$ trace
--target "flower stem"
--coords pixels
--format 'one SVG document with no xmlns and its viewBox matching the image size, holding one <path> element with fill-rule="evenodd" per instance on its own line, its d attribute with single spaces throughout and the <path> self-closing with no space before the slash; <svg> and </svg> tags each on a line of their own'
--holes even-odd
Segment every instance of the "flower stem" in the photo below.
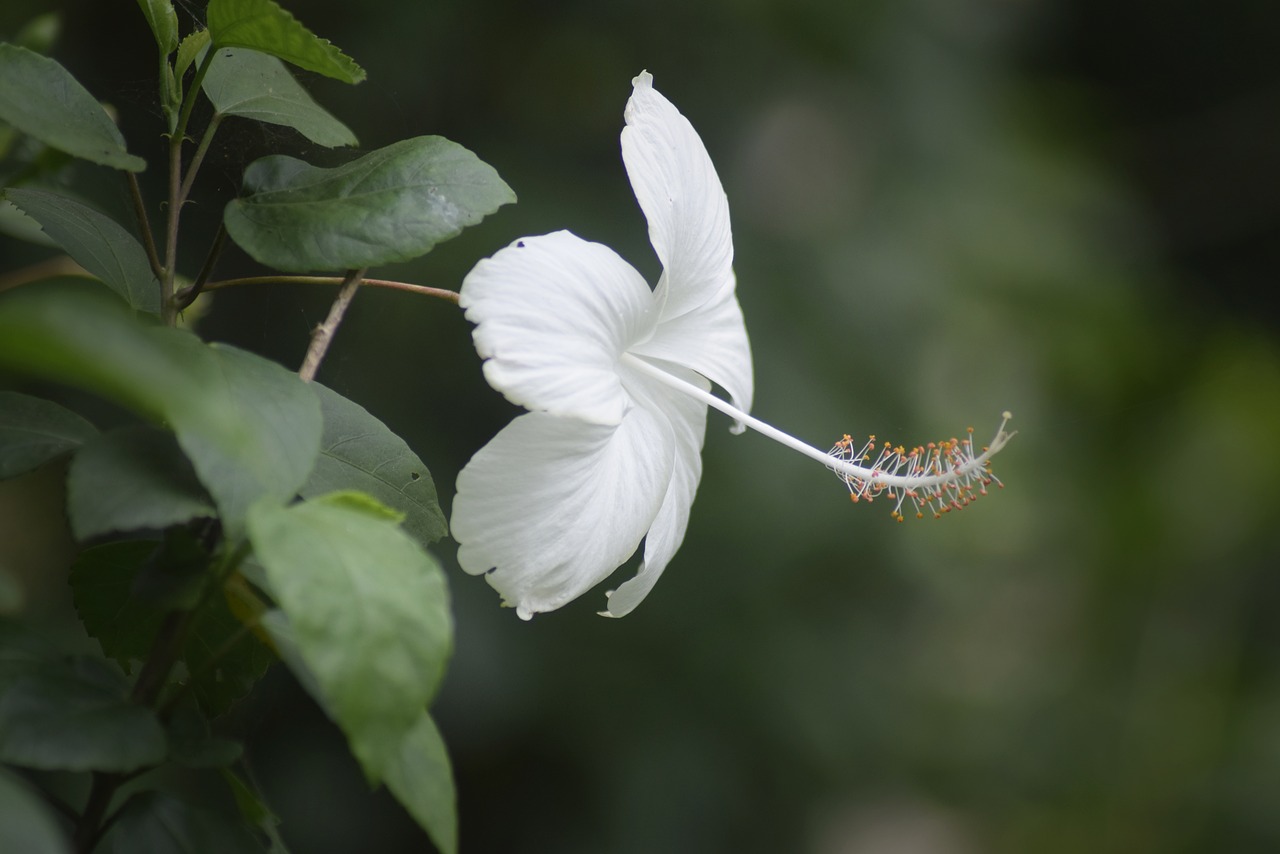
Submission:
<svg viewBox="0 0 1280 854">
<path fill-rule="evenodd" d="M 999 451 L 1013 434 L 1004 432 L 1003 424 L 987 449 L 963 465 L 944 473 L 922 475 L 916 474 L 900 475 L 856 465 L 828 454 L 744 412 L 698 387 L 679 378 L 644 360 L 625 352 L 621 358 L 627 365 L 668 386 L 684 393 L 727 415 L 750 428 L 822 464 L 829 469 L 845 477 L 885 487 L 899 487 L 905 489 L 926 488 L 942 484 L 980 472 L 985 468 L 987 461 Z"/>
</svg>

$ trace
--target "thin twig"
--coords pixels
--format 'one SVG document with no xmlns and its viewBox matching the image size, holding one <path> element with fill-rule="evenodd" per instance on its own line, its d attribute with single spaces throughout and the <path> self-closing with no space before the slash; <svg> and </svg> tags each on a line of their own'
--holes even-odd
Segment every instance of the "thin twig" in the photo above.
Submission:
<svg viewBox="0 0 1280 854">
<path fill-rule="evenodd" d="M 185 199 L 184 190 L 189 189 L 188 182 L 183 180 L 182 163 L 182 148 L 191 113 L 198 96 L 203 79 L 217 52 L 210 49 L 198 68 L 185 97 L 178 123 L 169 140 L 169 186 L 164 265 L 161 289 L 162 320 L 169 326 L 176 322 L 177 305 L 174 295 L 178 233 L 181 210 Z M 207 149 L 206 142 L 212 135 L 207 131 L 202 144 Z"/>
<path fill-rule="evenodd" d="M 161 278 L 161 301 L 162 319 L 166 325 L 173 325 L 176 318 L 176 306 L 173 296 L 176 267 L 177 242 L 181 203 L 182 173 L 181 169 L 183 136 L 179 132 L 170 137 L 169 148 L 169 188 L 163 276 Z"/>
<path fill-rule="evenodd" d="M 344 277 L 328 276 L 307 276 L 274 275 L 267 276 L 236 278 L 204 283 L 202 290 L 209 291 L 244 285 L 283 284 L 302 284 L 339 285 L 346 281 Z M 412 284 L 393 280 L 362 278 L 361 283 L 365 285 L 399 290 L 442 299 L 455 303 L 459 300 L 458 292 L 446 289 Z"/>
<path fill-rule="evenodd" d="M 313 331 L 310 343 L 298 375 L 307 383 L 313 379 L 334 335 L 358 289 L 363 275 L 363 268 L 348 272 L 324 322 L 317 326 Z"/>
<path fill-rule="evenodd" d="M 189 196 L 197 173 L 211 143 L 212 139 L 222 120 L 223 115 L 215 113 L 212 117 L 206 129 L 188 166 L 187 171 L 179 196 L 180 203 L 184 203 Z"/>
<path fill-rule="evenodd" d="M 139 223 L 142 239 L 152 271 L 158 281 L 164 277 L 164 268 L 158 254 L 144 201 L 142 197 L 136 173 L 125 171 L 126 176 L 135 213 Z"/>
<path fill-rule="evenodd" d="M 224 224 L 220 224 L 200 272 L 192 285 L 175 294 L 175 301 L 180 312 L 190 306 L 204 289 L 211 274 L 227 237 L 227 233 Z"/>
<path fill-rule="evenodd" d="M 83 812 L 74 832 L 73 846 L 77 854 L 87 854 L 92 851 L 98 840 L 104 817 L 117 790 L 122 781 L 121 774 L 106 772 L 94 772 L 92 786 Z"/>
</svg>

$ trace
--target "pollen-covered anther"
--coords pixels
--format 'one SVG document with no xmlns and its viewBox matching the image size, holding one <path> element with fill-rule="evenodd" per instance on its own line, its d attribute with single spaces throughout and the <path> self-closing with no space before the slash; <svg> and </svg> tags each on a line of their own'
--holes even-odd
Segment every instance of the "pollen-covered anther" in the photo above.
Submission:
<svg viewBox="0 0 1280 854">
<path fill-rule="evenodd" d="M 874 435 L 858 450 L 846 433 L 828 452 L 829 466 L 845 484 L 854 503 L 885 495 L 893 504 L 890 516 L 900 522 L 904 520 L 903 508 L 910 503 L 917 518 L 923 518 L 926 509 L 936 518 L 952 511 L 962 509 L 988 492 L 987 486 L 993 483 L 1002 488 L 1003 484 L 991 471 L 991 459 L 1015 433 L 1004 430 L 1011 415 L 1006 412 L 994 439 L 975 456 L 972 438 L 973 427 L 966 428 L 966 439 L 953 437 L 911 448 L 886 442 L 878 444 Z"/>
</svg>

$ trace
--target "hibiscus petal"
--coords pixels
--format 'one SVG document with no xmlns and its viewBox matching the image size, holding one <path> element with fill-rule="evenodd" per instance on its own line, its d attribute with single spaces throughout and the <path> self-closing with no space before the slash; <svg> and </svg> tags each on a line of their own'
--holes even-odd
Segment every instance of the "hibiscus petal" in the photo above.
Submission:
<svg viewBox="0 0 1280 854">
<path fill-rule="evenodd" d="M 668 417 L 673 428 L 674 446 L 674 465 L 669 485 L 660 508 L 645 538 L 644 559 L 636 575 L 608 594 L 607 609 L 600 613 L 604 616 L 621 617 L 631 612 L 649 593 L 682 543 L 702 471 L 701 452 L 705 435 L 707 407 L 687 396 L 637 375 L 643 387 L 630 377 L 625 380 L 636 396 L 647 406 L 660 408 Z M 665 369 L 708 391 L 710 384 L 695 373 L 666 365 Z"/>
<path fill-rule="evenodd" d="M 657 319 L 652 292 L 638 272 L 607 247 L 562 231 L 541 236 L 524 238 L 477 264 L 464 280 L 459 301 L 470 321 L 477 324 L 472 336 L 478 352 L 485 359 L 484 372 L 489 383 L 515 404 L 557 415 L 569 415 L 598 424 L 618 425 L 630 403 L 618 379 L 615 362 L 631 342 L 649 336 Z"/>
<path fill-rule="evenodd" d="M 704 145 L 688 120 L 663 96 L 652 88 L 652 76 L 645 72 L 633 79 L 633 92 L 624 112 L 626 124 L 621 136 L 622 155 L 636 197 L 648 221 L 650 240 L 665 270 L 656 292 L 664 319 L 679 316 L 705 304 L 719 300 L 734 288 L 732 269 L 733 252 L 728 205 L 723 188 Z"/>
<path fill-rule="evenodd" d="M 698 308 L 681 316 L 661 321 L 650 338 L 631 347 L 631 353 L 675 363 L 694 370 L 723 387 L 737 408 L 749 413 L 753 400 L 753 365 L 750 347 L 740 305 L 731 290 L 721 299 Z M 744 432 L 745 426 L 738 422 L 732 429 L 736 433 Z"/>
<path fill-rule="evenodd" d="M 458 561 L 471 574 L 487 573 L 486 578 L 523 619 L 564 605 L 607 577 L 634 552 L 659 511 L 672 476 L 673 444 L 671 424 L 643 407 L 632 406 L 614 428 L 540 413 L 528 413 L 515 419 L 473 457 L 459 475 L 450 528 L 460 544 Z"/>
</svg>

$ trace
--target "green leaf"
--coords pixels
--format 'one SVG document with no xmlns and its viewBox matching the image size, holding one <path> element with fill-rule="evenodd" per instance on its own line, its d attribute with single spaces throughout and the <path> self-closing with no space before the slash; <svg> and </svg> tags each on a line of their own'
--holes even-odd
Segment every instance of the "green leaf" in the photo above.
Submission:
<svg viewBox="0 0 1280 854">
<path fill-rule="evenodd" d="M 144 159 L 128 154 L 121 132 L 99 103 L 58 63 L 24 48 L 0 43 L 0 119 L 49 146 L 95 163 L 130 171 L 142 171 L 146 166 Z"/>
<path fill-rule="evenodd" d="M 235 740 L 212 736 L 207 719 L 192 705 L 180 705 L 173 713 L 166 729 L 169 761 L 188 768 L 224 768 L 238 760 L 243 753 L 243 745 Z"/>
<path fill-rule="evenodd" d="M 431 475 L 426 466 L 404 441 L 360 405 L 317 383 L 312 386 L 319 398 L 324 422 L 320 455 L 300 493 L 308 498 L 340 490 L 361 490 L 404 515 L 403 528 L 424 546 L 441 539 L 448 531 Z"/>
<path fill-rule="evenodd" d="M 335 168 L 319 168 L 281 154 L 258 159 L 247 168 L 243 181 L 247 196 L 229 202 L 225 211 L 225 223 L 231 237 L 249 254 L 264 265 L 295 272 L 361 268 L 416 258 L 516 198 L 494 170 L 466 149 L 440 137 L 429 136 L 403 140 Z"/>
<path fill-rule="evenodd" d="M 214 47 L 244 47 L 278 57 L 302 68 L 351 84 L 361 82 L 366 75 L 363 69 L 331 43 L 312 34 L 290 13 L 271 0 L 210 0 L 206 18 Z"/>
<path fill-rule="evenodd" d="M 232 614 L 225 596 L 217 595 L 200 611 L 184 646 L 183 657 L 190 675 L 193 693 L 205 714 L 212 718 L 219 716 L 251 691 L 276 658 L 273 652 L 249 629 Z"/>
<path fill-rule="evenodd" d="M 255 554 L 266 571 L 273 592 L 290 625 L 297 650 L 323 696 L 325 707 L 344 731 L 367 775 L 376 782 L 394 759 L 387 746 L 398 745 L 419 720 L 442 676 L 451 647 L 452 627 L 444 576 L 435 561 L 390 520 L 347 503 L 317 499 L 287 509 L 263 502 L 253 506 L 247 526 Z"/>
<path fill-rule="evenodd" d="M 104 663 L 90 659 L 78 659 L 70 665 L 24 673 L 10 682 L 0 700 L 0 760 L 18 765 L 46 770 L 86 771 L 91 770 L 126 772 L 162 761 L 165 753 L 165 735 L 153 711 L 133 703 L 129 696 L 130 686 L 123 678 L 107 669 Z"/>
<path fill-rule="evenodd" d="M 224 521 L 242 519 L 250 504 L 263 495 L 279 501 L 291 499 L 308 475 L 318 454 L 322 423 L 318 402 L 312 389 L 295 374 L 275 363 L 243 350 L 222 344 L 209 346 L 224 384 L 220 402 L 237 422 L 230 434 L 217 440 L 220 465 L 247 465 L 256 476 L 252 482 L 231 478 L 222 497 L 210 487 L 223 511 Z M 203 468 L 197 462 L 197 469 L 208 487 Z M 193 456 L 193 449 L 183 442 L 184 450 Z"/>
<path fill-rule="evenodd" d="M 217 59 L 210 65 L 203 82 L 203 89 L 219 115 L 236 116 L 293 128 L 317 144 L 328 147 L 356 145 L 357 139 L 349 128 L 317 104 L 303 87 L 297 82 L 279 59 L 253 50 L 225 48 L 220 50 Z"/>
<path fill-rule="evenodd" d="M 44 190 L 8 188 L 3 192 L 5 197 L 42 226 L 46 234 L 74 260 L 120 295 L 134 309 L 158 315 L 160 307 L 160 287 L 152 271 L 145 251 L 139 240 L 113 219 L 73 198 Z"/>
<path fill-rule="evenodd" d="M 451 766 L 441 737 L 431 717 L 424 711 L 416 725 L 405 735 L 385 773 L 385 781 L 388 788 L 430 837 L 442 854 L 454 854 L 457 849 L 456 797 Z"/>
<path fill-rule="evenodd" d="M 178 48 L 174 69 L 174 73 L 177 80 L 181 81 L 187 70 L 198 56 L 202 55 L 210 40 L 209 30 L 198 30 L 191 33 L 182 40 Z"/>
<path fill-rule="evenodd" d="M 246 825 L 213 811 L 193 806 L 171 793 L 160 791 L 149 791 L 134 795 L 124 806 L 98 848 L 93 849 L 108 854 L 209 854 L 250 854 L 267 851 Z"/>
<path fill-rule="evenodd" d="M 134 540 L 109 543 L 85 549 L 72 565 L 69 580 L 76 609 L 88 634 L 97 640 L 105 655 L 115 660 L 127 671 L 132 661 L 144 659 L 148 654 L 167 612 L 156 601 L 134 596 L 134 584 L 144 566 L 158 554 L 162 544 L 152 540 Z"/>
<path fill-rule="evenodd" d="M 231 535 L 236 537 L 249 504 L 265 495 L 281 502 L 292 497 L 306 478 L 318 452 L 322 425 L 316 396 L 306 383 L 276 364 L 231 347 L 204 344 L 188 332 L 144 325 L 113 298 L 86 286 L 22 288 L 0 299 L 0 366 L 96 392 L 170 427 L 216 504 Z"/>
<path fill-rule="evenodd" d="M 144 425 L 137 425 L 119 429 L 88 442 L 73 460 L 68 473 L 67 510 L 76 539 L 85 540 L 107 533 L 166 528 L 195 518 L 217 516 L 212 500 L 200 484 L 190 463 L 182 453 L 172 433 Z"/>
<path fill-rule="evenodd" d="M 257 829 L 261 835 L 265 836 L 274 854 L 285 854 L 287 848 L 278 833 L 277 829 L 281 822 L 265 803 L 263 798 L 250 784 L 228 769 L 222 768 L 220 772 L 231 791 L 242 818 L 251 826 Z"/>
<path fill-rule="evenodd" d="M 59 826 L 59 822 L 42 797 L 24 779 L 0 767 L 0 851 L 28 854 L 71 854 L 73 848 Z"/>
<path fill-rule="evenodd" d="M 81 416 L 53 402 L 14 392 L 0 390 L 0 480 L 8 479 L 33 470 L 50 461 L 73 451 L 97 434 L 96 428 Z"/>
<path fill-rule="evenodd" d="M 152 31 L 162 56 L 167 56 L 175 50 L 178 44 L 178 19 L 170 0 L 138 0 L 139 5 Z"/>
<path fill-rule="evenodd" d="M 0 198 L 0 233 L 13 238 L 38 245 L 52 247 L 56 245 L 44 232 L 36 221 L 22 212 L 14 204 Z"/>
</svg>

